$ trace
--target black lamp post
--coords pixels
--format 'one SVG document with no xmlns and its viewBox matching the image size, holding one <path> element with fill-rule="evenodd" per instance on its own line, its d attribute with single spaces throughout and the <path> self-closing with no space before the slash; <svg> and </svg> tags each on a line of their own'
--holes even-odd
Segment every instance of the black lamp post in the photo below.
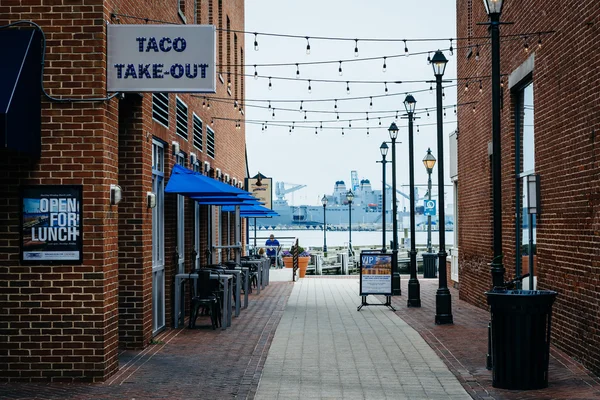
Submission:
<svg viewBox="0 0 600 400">
<path fill-rule="evenodd" d="M 493 251 L 494 255 L 491 265 L 491 271 L 493 287 L 498 288 L 504 287 L 504 277 L 505 269 L 503 265 L 502 254 L 502 225 L 501 194 L 501 165 L 500 92 L 500 34 L 499 30 L 500 20 L 503 4 L 503 0 L 483 0 L 490 20 L 489 27 L 491 38 L 491 78 L 492 100 L 492 140 L 493 164 L 492 168 L 493 210 Z"/>
<path fill-rule="evenodd" d="M 425 165 L 426 170 L 428 174 L 428 200 L 431 200 L 431 192 L 432 188 L 431 175 L 436 162 L 435 158 L 431 152 L 429 147 L 427 153 L 423 160 L 423 164 Z M 427 248 L 427 252 L 430 253 L 432 252 L 431 239 L 431 215 L 428 215 Z"/>
<path fill-rule="evenodd" d="M 324 243 L 323 247 L 324 257 L 327 257 L 326 233 L 327 229 L 326 220 L 326 208 L 328 201 L 327 197 L 325 194 L 321 200 L 323 206 L 324 220 L 323 227 Z"/>
<path fill-rule="evenodd" d="M 352 230 L 351 224 L 352 208 L 352 202 L 354 198 L 354 194 L 351 189 L 346 193 L 346 198 L 348 202 L 349 208 L 349 247 L 350 255 L 354 254 L 353 253 L 351 236 Z"/>
<path fill-rule="evenodd" d="M 386 158 L 389 148 L 385 142 L 383 142 L 380 147 L 380 151 L 382 156 L 382 161 L 378 161 L 382 163 L 382 179 L 383 183 L 382 198 L 382 244 L 382 253 L 386 253 L 386 165 L 388 162 Z"/>
<path fill-rule="evenodd" d="M 431 62 L 436 80 L 437 131 L 437 146 L 439 163 L 438 168 L 439 218 L 438 222 L 439 242 L 438 266 L 439 270 L 439 287 L 436 293 L 436 309 L 435 324 L 449 324 L 453 323 L 453 317 L 451 307 L 451 295 L 447 286 L 446 265 L 447 254 L 445 248 L 445 223 L 444 200 L 444 166 L 442 108 L 442 78 L 444 74 L 447 60 L 442 52 L 438 49 L 431 60 Z"/>
<path fill-rule="evenodd" d="M 393 121 L 388 129 L 392 143 L 392 202 L 393 224 L 393 237 L 392 260 L 392 295 L 401 295 L 400 280 L 400 275 L 398 269 L 398 254 L 397 213 L 396 170 L 396 160 L 395 145 L 398 132 L 398 127 Z"/>
<path fill-rule="evenodd" d="M 410 94 L 405 97 L 404 104 L 408 115 L 409 129 L 409 176 L 410 194 L 409 198 L 410 206 L 410 222 L 411 238 L 410 261 L 410 278 L 408 284 L 408 294 L 407 307 L 421 307 L 420 292 L 420 285 L 417 277 L 416 244 L 415 208 L 414 165 L 413 140 L 413 117 L 416 106 L 416 99 Z"/>
</svg>

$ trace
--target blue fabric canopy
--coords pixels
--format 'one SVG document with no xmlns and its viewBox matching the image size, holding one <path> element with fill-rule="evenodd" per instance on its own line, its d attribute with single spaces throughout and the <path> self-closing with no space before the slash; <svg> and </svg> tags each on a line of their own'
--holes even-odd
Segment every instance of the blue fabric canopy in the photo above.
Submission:
<svg viewBox="0 0 600 400">
<path fill-rule="evenodd" d="M 240 189 L 230 185 L 225 184 L 216 180 L 185 168 L 180 165 L 176 164 L 173 168 L 170 178 L 165 189 L 165 193 L 173 193 L 190 196 L 222 196 L 236 196 L 240 195 L 251 196 L 249 192 Z"/>
<path fill-rule="evenodd" d="M 279 214 L 272 210 L 268 208 L 258 205 L 241 205 L 240 208 L 240 216 L 250 218 L 257 217 L 278 216 Z M 231 212 L 235 211 L 234 207 L 230 206 L 222 207 L 222 211 Z"/>
</svg>

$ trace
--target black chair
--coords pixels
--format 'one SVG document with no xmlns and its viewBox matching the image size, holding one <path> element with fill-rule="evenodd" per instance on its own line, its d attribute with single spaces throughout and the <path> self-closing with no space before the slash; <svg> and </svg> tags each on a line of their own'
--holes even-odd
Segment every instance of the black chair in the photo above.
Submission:
<svg viewBox="0 0 600 400">
<path fill-rule="evenodd" d="M 213 282 L 210 278 L 211 270 L 199 270 L 196 282 L 196 292 L 194 297 L 192 297 L 190 306 L 191 312 L 189 323 L 189 328 L 195 328 L 195 323 L 197 318 L 200 314 L 201 308 L 206 311 L 207 311 L 210 316 L 213 331 L 216 327 L 221 326 L 220 307 L 220 302 L 218 296 L 213 293 Z"/>
</svg>

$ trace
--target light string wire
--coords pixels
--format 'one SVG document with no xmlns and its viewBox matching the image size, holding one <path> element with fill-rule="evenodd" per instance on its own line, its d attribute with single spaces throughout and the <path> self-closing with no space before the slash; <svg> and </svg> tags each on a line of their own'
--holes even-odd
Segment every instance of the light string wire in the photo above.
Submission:
<svg viewBox="0 0 600 400">
<path fill-rule="evenodd" d="M 296 126 L 295 128 L 301 129 L 322 130 L 382 130 L 384 129 L 388 131 L 389 127 L 383 126 L 375 126 L 345 127 L 321 126 L 323 127 L 315 126 Z M 249 124 L 256 125 L 261 125 L 271 127 L 282 127 L 288 129 L 292 128 L 289 124 L 279 123 L 278 122 L 274 123 L 266 121 L 256 121 L 245 121 Z M 419 127 L 432 126 L 436 126 L 438 122 L 430 122 L 432 123 L 418 124 Z M 442 124 L 455 124 L 458 122 L 455 120 L 451 120 L 447 121 L 443 121 Z M 408 125 L 398 125 L 398 128 L 408 128 Z M 235 119 L 231 119 L 231 121 L 239 121 Z"/>
<path fill-rule="evenodd" d="M 19 25 L 27 25 L 32 26 L 42 35 L 41 56 L 40 88 L 45 97 L 54 102 L 101 102 L 110 100 L 120 94 L 119 91 L 109 96 L 101 98 L 59 98 L 52 96 L 46 92 L 44 85 L 44 74 L 46 46 L 46 37 L 42 28 L 34 22 L 25 20 L 20 20 L 9 24 L 0 26 L 0 30 Z"/>
</svg>

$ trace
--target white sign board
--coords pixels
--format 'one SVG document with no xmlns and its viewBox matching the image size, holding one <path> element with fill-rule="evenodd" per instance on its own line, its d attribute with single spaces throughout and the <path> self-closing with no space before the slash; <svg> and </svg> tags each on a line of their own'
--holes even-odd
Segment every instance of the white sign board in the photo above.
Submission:
<svg viewBox="0 0 600 400">
<path fill-rule="evenodd" d="M 118 25 L 110 24 L 108 27 L 107 92 L 167 92 L 216 93 L 215 25 Z"/>
</svg>

